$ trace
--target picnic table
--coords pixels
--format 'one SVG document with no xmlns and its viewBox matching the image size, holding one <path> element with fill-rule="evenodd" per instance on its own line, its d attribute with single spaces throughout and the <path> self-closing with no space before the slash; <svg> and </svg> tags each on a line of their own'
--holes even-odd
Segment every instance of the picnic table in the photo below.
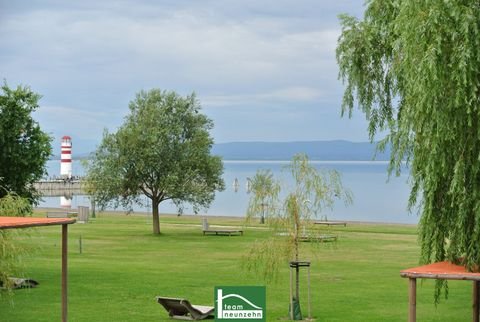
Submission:
<svg viewBox="0 0 480 322">
<path fill-rule="evenodd" d="M 479 322 L 479 295 L 480 273 L 467 271 L 465 267 L 460 265 L 456 265 L 450 262 L 444 261 L 407 269 L 400 272 L 401 277 L 409 278 L 409 322 L 416 322 L 416 279 L 420 278 L 448 280 L 468 280 L 473 281 L 473 288 L 472 299 L 473 303 L 472 322 Z"/>
</svg>

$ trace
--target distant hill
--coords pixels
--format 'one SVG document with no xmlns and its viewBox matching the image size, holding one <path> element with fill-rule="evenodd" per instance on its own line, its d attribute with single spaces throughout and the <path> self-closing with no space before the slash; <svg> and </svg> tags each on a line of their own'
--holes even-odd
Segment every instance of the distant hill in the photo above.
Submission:
<svg viewBox="0 0 480 322">
<path fill-rule="evenodd" d="M 353 142 L 341 140 L 335 140 L 331 141 L 309 141 L 287 142 L 236 142 L 215 144 L 212 149 L 213 155 L 219 155 L 225 160 L 290 160 L 295 154 L 302 153 L 307 154 L 310 160 L 337 161 L 370 161 L 374 159 L 376 148 L 376 144 L 367 142 Z M 390 150 L 388 149 L 382 153 L 377 153 L 375 160 L 380 161 L 384 161 L 389 160 Z M 71 156 L 76 160 L 89 158 L 90 153 L 79 153 Z M 60 159 L 60 155 L 55 155 L 50 158 L 55 161 Z"/>
<path fill-rule="evenodd" d="M 376 144 L 367 142 L 354 142 L 338 140 L 332 141 L 311 141 L 289 142 L 236 142 L 215 144 L 212 149 L 213 154 L 222 156 L 226 160 L 290 160 L 295 154 L 302 153 L 307 154 L 310 160 L 339 161 L 370 161 L 374 159 L 376 148 Z M 390 151 L 388 150 L 382 153 L 377 153 L 375 160 L 382 161 L 389 160 Z"/>
</svg>

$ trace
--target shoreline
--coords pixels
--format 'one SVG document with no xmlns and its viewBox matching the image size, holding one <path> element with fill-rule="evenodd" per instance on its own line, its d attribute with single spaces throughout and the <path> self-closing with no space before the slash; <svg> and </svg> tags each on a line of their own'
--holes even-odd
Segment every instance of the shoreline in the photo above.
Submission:
<svg viewBox="0 0 480 322">
<path fill-rule="evenodd" d="M 180 215 L 172 213 L 160 213 L 160 219 L 163 217 L 180 218 L 182 217 L 190 219 L 193 218 L 198 218 L 200 219 L 204 217 L 209 218 L 216 219 L 229 220 L 243 220 L 246 218 L 243 216 L 213 215 L 203 214 L 184 214 Z M 384 226 L 389 225 L 394 226 L 398 226 L 417 227 L 419 224 L 405 223 L 383 222 L 362 221 L 344 220 L 330 220 L 333 222 L 344 222 L 348 224 L 355 225 L 380 225 Z M 134 211 L 130 212 L 123 210 L 107 210 L 105 211 L 96 211 L 97 214 L 104 215 L 108 215 L 115 216 L 119 215 L 130 216 L 142 216 L 147 217 L 151 216 L 149 212 Z M 67 209 L 59 207 L 34 207 L 34 213 L 44 212 L 51 211 L 73 211 L 76 209 Z M 321 221 L 318 219 L 312 219 L 315 220 Z"/>
</svg>

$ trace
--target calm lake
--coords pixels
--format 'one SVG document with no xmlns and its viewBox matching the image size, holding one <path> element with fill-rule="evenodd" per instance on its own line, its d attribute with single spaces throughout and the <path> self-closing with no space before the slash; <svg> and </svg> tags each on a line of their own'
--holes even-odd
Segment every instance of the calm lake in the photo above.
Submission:
<svg viewBox="0 0 480 322">
<path fill-rule="evenodd" d="M 373 222 L 402 223 L 418 223 L 418 216 L 414 214 L 409 214 L 406 209 L 410 187 L 408 183 L 408 171 L 404 170 L 401 176 L 388 178 L 387 171 L 388 163 L 380 161 L 312 161 L 313 165 L 318 168 L 335 169 L 341 173 L 343 185 L 353 192 L 353 204 L 347 207 L 340 201 L 333 209 L 317 215 L 319 218 L 325 216 L 330 220 L 366 221 Z M 232 216 L 241 217 L 245 215 L 250 195 L 247 190 L 248 178 L 253 178 L 258 169 L 269 169 L 288 186 L 289 182 L 286 173 L 282 170 L 289 161 L 224 161 L 224 178 L 226 186 L 225 190 L 217 193 L 215 200 L 208 209 L 202 210 L 199 214 L 203 214 L 215 216 Z M 39 207 L 60 207 L 60 197 L 44 197 Z M 79 206 L 90 206 L 90 200 L 85 196 L 73 196 L 72 202 L 72 208 Z M 53 160 L 48 162 L 49 176 L 58 176 L 60 172 L 60 161 Z M 161 203 L 160 208 L 160 213 L 178 213 L 176 207 L 171 203 Z M 73 160 L 73 175 L 81 176 L 84 172 L 79 161 Z M 150 213 L 151 209 L 146 207 L 136 206 L 134 210 Z M 183 214 L 193 214 L 193 210 L 189 206 L 183 210 Z"/>
</svg>

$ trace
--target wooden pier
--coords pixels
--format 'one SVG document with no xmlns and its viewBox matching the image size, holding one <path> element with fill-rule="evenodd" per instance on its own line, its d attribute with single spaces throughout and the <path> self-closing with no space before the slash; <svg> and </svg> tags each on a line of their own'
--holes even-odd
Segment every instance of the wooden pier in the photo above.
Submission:
<svg viewBox="0 0 480 322">
<path fill-rule="evenodd" d="M 83 189 L 83 185 L 81 180 L 65 180 L 59 179 L 57 180 L 47 180 L 35 182 L 34 185 L 35 189 L 40 192 L 43 196 L 47 196 L 51 197 L 56 196 L 67 196 L 67 197 L 75 195 L 85 195 L 86 193 Z"/>
</svg>

